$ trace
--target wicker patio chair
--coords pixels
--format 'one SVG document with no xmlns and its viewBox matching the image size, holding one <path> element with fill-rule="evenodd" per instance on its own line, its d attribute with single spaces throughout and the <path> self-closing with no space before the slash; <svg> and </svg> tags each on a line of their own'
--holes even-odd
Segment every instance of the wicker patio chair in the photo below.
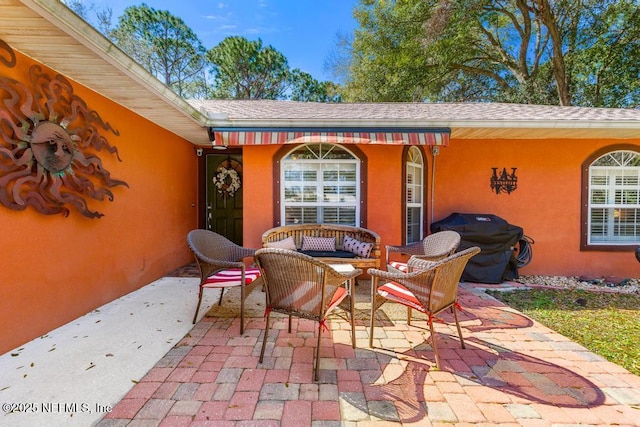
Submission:
<svg viewBox="0 0 640 427">
<path fill-rule="evenodd" d="M 204 289 L 220 289 L 220 297 L 218 302 L 221 306 L 224 289 L 244 285 L 240 287 L 240 334 L 244 333 L 244 306 L 246 297 L 257 287 L 262 284 L 259 268 L 247 268 L 242 259 L 254 256 L 255 249 L 244 248 L 232 242 L 223 236 L 212 231 L 201 229 L 189 231 L 187 238 L 187 243 L 193 253 L 200 272 L 200 280 L 198 302 L 193 320 L 195 325 L 201 303 Z"/>
<path fill-rule="evenodd" d="M 275 248 L 264 248 L 255 252 L 255 259 L 261 271 L 266 295 L 266 323 L 262 347 L 259 360 L 262 364 L 269 331 L 271 311 L 289 315 L 288 330 L 291 334 L 291 316 L 318 321 L 317 344 L 315 353 L 314 380 L 319 381 L 319 361 L 322 330 L 326 327 L 326 317 L 347 297 L 349 302 L 348 317 L 351 327 L 352 347 L 355 348 L 354 308 L 353 287 L 356 278 L 363 271 L 346 264 L 348 272 L 339 272 L 330 265 L 307 255 L 290 250 Z"/>
<path fill-rule="evenodd" d="M 431 342 L 437 367 L 440 368 L 440 360 L 437 348 L 433 324 L 436 315 L 450 308 L 453 314 L 462 348 L 465 347 L 456 311 L 458 307 L 458 287 L 460 278 L 467 263 L 470 258 L 480 252 L 480 248 L 472 247 L 456 253 L 440 261 L 428 261 L 413 257 L 408 262 L 411 272 L 392 272 L 375 269 L 367 270 L 372 279 L 371 330 L 368 346 L 373 347 L 373 343 L 376 311 L 387 301 L 396 302 L 426 314 L 431 335 Z M 411 324 L 410 312 L 406 323 Z M 384 284 L 380 285 L 380 280 L 384 280 Z"/>
<path fill-rule="evenodd" d="M 437 261 L 446 257 L 454 253 L 460 244 L 461 238 L 460 234 L 454 231 L 447 230 L 434 233 L 426 237 L 421 241 L 402 246 L 397 246 L 387 245 L 386 249 L 388 264 L 388 270 L 392 272 L 407 272 L 407 263 L 399 261 L 390 261 L 390 253 L 398 253 L 418 257 L 425 260 Z"/>
</svg>

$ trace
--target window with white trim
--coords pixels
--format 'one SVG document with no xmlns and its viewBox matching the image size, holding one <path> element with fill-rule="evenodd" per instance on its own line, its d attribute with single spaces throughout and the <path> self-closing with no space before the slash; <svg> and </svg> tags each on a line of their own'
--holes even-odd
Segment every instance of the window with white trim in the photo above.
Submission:
<svg viewBox="0 0 640 427">
<path fill-rule="evenodd" d="M 357 157 L 342 146 L 322 143 L 304 145 L 296 148 L 282 159 L 281 168 L 281 218 L 284 218 L 284 225 L 307 223 L 328 223 L 357 226 L 360 222 L 359 195 L 360 171 L 360 163 Z"/>
<path fill-rule="evenodd" d="M 587 243 L 597 245 L 622 245 L 637 244 L 640 237 L 640 153 L 632 151 L 615 151 L 601 156 L 589 166 L 588 236 Z"/>
<path fill-rule="evenodd" d="M 424 211 L 423 207 L 424 179 L 424 165 L 422 153 L 417 147 L 411 146 L 407 153 L 406 164 L 405 198 L 406 206 L 406 242 L 411 243 L 416 242 L 421 240 L 423 235 L 423 219 Z"/>
</svg>

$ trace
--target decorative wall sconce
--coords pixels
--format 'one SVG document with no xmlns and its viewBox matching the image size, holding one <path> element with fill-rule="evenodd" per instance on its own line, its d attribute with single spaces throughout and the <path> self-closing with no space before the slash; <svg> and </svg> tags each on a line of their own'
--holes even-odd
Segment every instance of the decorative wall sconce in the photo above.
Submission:
<svg viewBox="0 0 640 427">
<path fill-rule="evenodd" d="M 496 194 L 500 194 L 501 192 L 505 192 L 509 194 L 517 189 L 517 180 L 516 172 L 517 168 L 511 168 L 511 173 L 507 173 L 506 167 L 498 174 L 498 167 L 493 167 L 492 170 L 493 172 L 490 180 L 491 188 Z"/>
<path fill-rule="evenodd" d="M 104 168 L 100 155 L 106 153 L 113 155 L 121 162 L 117 148 L 109 143 L 105 134 L 119 135 L 118 131 L 102 119 L 98 113 L 88 107 L 84 100 L 74 93 L 73 85 L 61 75 L 51 76 L 38 65 L 33 65 L 23 83 L 3 75 L 0 68 L 0 158 L 0 204 L 12 210 L 23 210 L 30 206 L 43 215 L 61 214 L 68 215 L 72 207 L 84 216 L 90 218 L 100 218 L 103 214 L 89 208 L 87 199 L 112 201 L 114 196 L 110 188 L 117 186 L 129 187 L 126 182 L 112 178 L 110 172 Z M 0 40 L 0 63 L 9 68 L 16 66 L 16 55 L 7 43 Z"/>
</svg>

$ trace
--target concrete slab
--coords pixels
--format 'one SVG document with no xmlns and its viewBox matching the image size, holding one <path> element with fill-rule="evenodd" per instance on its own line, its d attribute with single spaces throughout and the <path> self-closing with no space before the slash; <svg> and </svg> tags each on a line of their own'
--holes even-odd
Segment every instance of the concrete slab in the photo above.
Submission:
<svg viewBox="0 0 640 427">
<path fill-rule="evenodd" d="M 197 298 L 198 278 L 165 277 L 106 305 L 18 348 L 0 356 L 0 402 L 3 406 L 0 415 L 0 425 L 23 426 L 88 426 L 96 423 L 177 343 L 192 329 L 192 318 Z M 215 298 L 216 292 L 205 293 L 201 317 Z"/>
</svg>

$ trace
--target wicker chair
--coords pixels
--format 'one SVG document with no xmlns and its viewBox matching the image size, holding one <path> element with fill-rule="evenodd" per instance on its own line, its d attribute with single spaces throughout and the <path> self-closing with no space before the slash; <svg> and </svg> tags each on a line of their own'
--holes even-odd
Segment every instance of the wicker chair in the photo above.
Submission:
<svg viewBox="0 0 640 427">
<path fill-rule="evenodd" d="M 258 268 L 247 268 L 242 259 L 254 256 L 255 249 L 244 248 L 232 242 L 223 236 L 209 230 L 197 229 L 189 232 L 187 236 L 187 243 L 193 253 L 200 272 L 200 281 L 198 302 L 193 320 L 195 325 L 201 303 L 204 289 L 220 289 L 219 306 L 222 302 L 224 289 L 239 286 L 244 283 L 240 291 L 240 314 L 241 318 L 240 333 L 244 333 L 244 305 L 246 297 L 257 287 L 262 284 Z"/>
<path fill-rule="evenodd" d="M 407 263 L 396 261 L 390 261 L 390 253 L 398 253 L 418 257 L 425 260 L 437 261 L 446 257 L 454 253 L 460 244 L 461 238 L 460 234 L 454 231 L 446 230 L 431 234 L 423 239 L 422 241 L 403 246 L 397 246 L 387 245 L 386 249 L 388 264 L 388 271 L 395 272 L 407 272 Z"/>
<path fill-rule="evenodd" d="M 290 250 L 275 248 L 264 248 L 255 252 L 255 259 L 261 271 L 266 295 L 266 323 L 262 347 L 259 360 L 262 364 L 269 331 L 270 312 L 276 312 L 285 314 L 289 316 L 288 330 L 291 334 L 291 316 L 309 319 L 318 322 L 318 335 L 315 355 L 314 378 L 318 382 L 319 374 L 319 362 L 321 338 L 322 331 L 329 313 L 348 297 L 349 303 L 349 321 L 351 326 L 352 346 L 355 349 L 354 305 L 354 299 L 352 295 L 355 278 L 362 273 L 362 269 L 357 269 L 346 264 L 348 271 L 343 273 L 335 270 L 332 266 L 310 256 Z"/>
<path fill-rule="evenodd" d="M 426 314 L 431 334 L 431 342 L 437 367 L 440 368 L 440 360 L 436 344 L 433 323 L 435 316 L 447 309 L 451 309 L 455 320 L 462 349 L 465 347 L 456 311 L 458 304 L 458 284 L 464 269 L 469 259 L 481 251 L 479 247 L 471 247 L 439 261 L 427 261 L 413 256 L 409 261 L 410 272 L 404 273 L 371 269 L 367 270 L 372 279 L 371 330 L 368 346 L 373 347 L 373 343 L 376 311 L 387 301 L 396 302 Z M 379 285 L 380 278 L 385 281 L 384 285 Z M 410 312 L 407 321 L 410 326 Z"/>
</svg>

